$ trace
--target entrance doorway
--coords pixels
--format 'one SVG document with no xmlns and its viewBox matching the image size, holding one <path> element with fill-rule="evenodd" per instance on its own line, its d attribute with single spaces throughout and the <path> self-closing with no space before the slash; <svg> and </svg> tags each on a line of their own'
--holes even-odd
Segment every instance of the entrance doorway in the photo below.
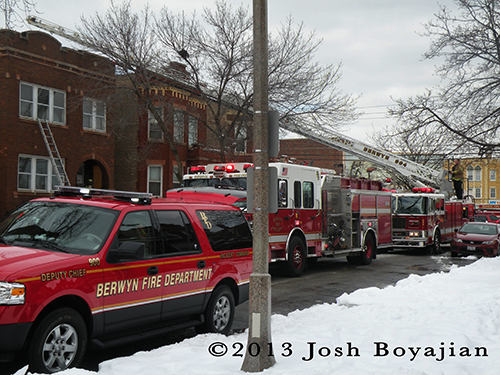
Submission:
<svg viewBox="0 0 500 375">
<path fill-rule="evenodd" d="M 109 179 L 105 169 L 102 164 L 95 160 L 86 160 L 80 167 L 77 174 L 77 186 L 82 187 L 92 187 L 98 189 L 109 189 Z"/>
</svg>

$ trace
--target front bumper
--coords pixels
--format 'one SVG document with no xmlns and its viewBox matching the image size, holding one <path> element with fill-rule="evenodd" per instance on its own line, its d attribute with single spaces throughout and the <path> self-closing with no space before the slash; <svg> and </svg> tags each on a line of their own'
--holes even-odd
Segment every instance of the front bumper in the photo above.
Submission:
<svg viewBox="0 0 500 375">
<path fill-rule="evenodd" d="M 0 361 L 4 360 L 9 360 L 18 352 L 22 351 L 32 325 L 32 323 L 19 323 L 13 324 L 0 325 L 0 338 L 6 338 L 1 340 L 0 341 Z"/>
<path fill-rule="evenodd" d="M 452 243 L 451 248 L 451 252 L 457 254 L 465 255 L 491 256 L 489 257 L 498 255 L 496 247 L 492 246 L 484 245 L 478 245 L 456 244 Z"/>
</svg>

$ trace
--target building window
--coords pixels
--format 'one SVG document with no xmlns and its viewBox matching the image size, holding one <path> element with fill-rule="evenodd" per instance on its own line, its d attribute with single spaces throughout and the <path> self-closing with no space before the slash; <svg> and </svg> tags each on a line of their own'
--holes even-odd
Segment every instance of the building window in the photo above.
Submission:
<svg viewBox="0 0 500 375">
<path fill-rule="evenodd" d="M 191 146 L 199 143 L 198 136 L 198 120 L 197 118 L 193 116 L 189 116 L 189 120 L 188 137 L 189 146 Z"/>
<path fill-rule="evenodd" d="M 236 136 L 236 144 L 235 151 L 238 152 L 245 153 L 247 148 L 246 146 L 247 132 L 245 128 L 240 128 Z"/>
<path fill-rule="evenodd" d="M 174 114 L 174 141 L 180 143 L 184 142 L 184 113 L 180 111 L 175 111 Z"/>
<path fill-rule="evenodd" d="M 476 166 L 474 169 L 474 181 L 481 181 L 481 168 L 480 166 Z"/>
<path fill-rule="evenodd" d="M 148 167 L 148 192 L 152 194 L 156 197 L 161 197 L 162 195 L 162 166 L 157 166 L 151 165 L 149 166 Z"/>
<path fill-rule="evenodd" d="M 490 181 L 496 181 L 496 170 L 490 170 Z"/>
<path fill-rule="evenodd" d="M 83 128 L 89 130 L 100 132 L 106 132 L 106 118 L 105 114 L 106 110 L 106 106 L 104 102 L 86 98 L 83 101 Z"/>
<path fill-rule="evenodd" d="M 481 188 L 475 188 L 475 198 L 481 198 Z"/>
<path fill-rule="evenodd" d="M 490 188 L 490 198 L 492 199 L 496 199 L 496 188 L 492 187 L 494 188 Z"/>
<path fill-rule="evenodd" d="M 148 136 L 150 140 L 163 140 L 163 133 L 160 126 L 158 122 L 151 111 L 148 111 Z M 154 107 L 156 111 L 160 114 L 161 119 L 164 120 L 163 111 L 162 107 Z"/>
<path fill-rule="evenodd" d="M 472 181 L 474 180 L 473 177 L 473 168 L 472 166 L 468 166 L 467 169 L 467 179 L 468 181 Z"/>
<path fill-rule="evenodd" d="M 65 93 L 62 91 L 26 83 L 20 83 L 20 98 L 19 113 L 20 117 L 29 118 L 35 120 L 39 119 L 46 120 L 51 123 L 60 124 L 65 124 Z"/>
<path fill-rule="evenodd" d="M 59 185 L 56 174 L 54 169 L 50 167 L 52 165 L 49 158 L 37 156 L 21 155 L 18 161 L 18 190 L 40 191 L 45 192 L 53 191 L 55 186 Z"/>
</svg>

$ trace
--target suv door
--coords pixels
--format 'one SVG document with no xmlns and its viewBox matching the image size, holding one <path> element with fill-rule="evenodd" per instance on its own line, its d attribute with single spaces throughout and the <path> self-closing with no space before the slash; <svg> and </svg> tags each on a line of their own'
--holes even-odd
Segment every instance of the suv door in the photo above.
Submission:
<svg viewBox="0 0 500 375">
<path fill-rule="evenodd" d="M 129 212 L 124 215 L 107 256 L 108 267 L 105 268 L 103 285 L 98 286 L 97 297 L 103 298 L 104 321 L 105 333 L 132 327 L 158 322 L 160 318 L 163 281 L 161 276 L 164 272 L 162 262 L 154 258 L 159 248 L 158 240 L 149 209 Z"/>
<path fill-rule="evenodd" d="M 190 318 L 188 317 L 202 313 L 207 285 L 211 276 L 212 268 L 207 259 L 206 252 L 201 247 L 192 223 L 187 214 L 182 209 L 155 209 L 155 213 L 159 221 L 163 254 L 165 261 L 165 271 L 161 320 L 165 320 L 179 317 Z"/>
</svg>

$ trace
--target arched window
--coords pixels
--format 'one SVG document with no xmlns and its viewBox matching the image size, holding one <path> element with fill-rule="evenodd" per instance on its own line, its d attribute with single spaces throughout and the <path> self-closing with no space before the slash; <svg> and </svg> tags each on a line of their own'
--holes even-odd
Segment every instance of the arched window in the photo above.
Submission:
<svg viewBox="0 0 500 375">
<path fill-rule="evenodd" d="M 469 181 L 473 181 L 473 168 L 472 166 L 468 166 L 467 169 L 467 180 Z"/>
<path fill-rule="evenodd" d="M 480 166 L 476 166 L 474 169 L 474 181 L 481 181 L 481 168 Z"/>
</svg>

